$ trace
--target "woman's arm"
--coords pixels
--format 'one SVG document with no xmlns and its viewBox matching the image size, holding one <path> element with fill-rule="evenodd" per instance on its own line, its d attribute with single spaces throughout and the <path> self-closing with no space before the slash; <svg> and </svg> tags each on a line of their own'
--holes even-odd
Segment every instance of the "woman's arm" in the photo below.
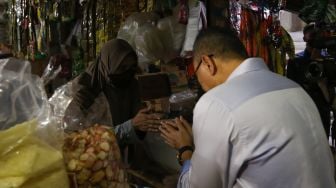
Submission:
<svg viewBox="0 0 336 188">
<path fill-rule="evenodd" d="M 99 81 L 93 81 L 91 76 L 88 73 L 84 72 L 75 80 L 74 89 L 75 91 L 73 101 L 74 104 L 79 106 L 82 111 L 85 112 L 93 103 L 96 98 L 102 90 L 99 83 L 95 83 Z"/>
<path fill-rule="evenodd" d="M 132 124 L 132 120 L 129 120 L 125 122 L 114 127 L 114 130 L 118 141 L 124 143 L 134 143 L 140 140 L 138 138 L 137 136 L 134 128 Z"/>
</svg>

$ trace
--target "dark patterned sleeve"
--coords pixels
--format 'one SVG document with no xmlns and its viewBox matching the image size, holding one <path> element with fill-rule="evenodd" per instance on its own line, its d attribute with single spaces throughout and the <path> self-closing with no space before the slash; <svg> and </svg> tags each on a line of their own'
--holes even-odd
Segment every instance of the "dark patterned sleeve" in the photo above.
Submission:
<svg viewBox="0 0 336 188">
<path fill-rule="evenodd" d="M 74 96 L 73 101 L 74 104 L 79 106 L 81 110 L 85 112 L 93 103 L 95 99 L 100 93 L 102 90 L 100 86 L 102 84 L 97 83 L 97 81 L 92 81 L 92 77 L 88 74 L 89 73 L 83 72 L 76 81 L 75 86 L 75 92 Z"/>
</svg>

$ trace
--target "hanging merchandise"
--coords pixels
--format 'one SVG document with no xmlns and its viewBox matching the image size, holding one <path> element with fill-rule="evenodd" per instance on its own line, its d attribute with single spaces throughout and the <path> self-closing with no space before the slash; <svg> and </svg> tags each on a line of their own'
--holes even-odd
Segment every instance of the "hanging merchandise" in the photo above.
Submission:
<svg viewBox="0 0 336 188">
<path fill-rule="evenodd" d="M 157 26 L 161 33 L 161 38 L 163 42 L 165 47 L 165 51 L 164 55 L 161 59 L 166 63 L 170 62 L 173 59 L 179 56 L 185 37 L 186 30 L 186 26 L 184 24 L 180 24 L 177 19 L 175 15 L 174 15 L 159 20 Z"/>
<path fill-rule="evenodd" d="M 159 29 L 155 26 L 150 23 L 148 23 L 138 29 L 136 34 L 135 41 L 134 39 L 137 55 L 138 53 L 139 62 L 154 62 L 161 59 L 164 55 L 166 52 L 165 46 L 161 38 L 161 34 Z"/>
<path fill-rule="evenodd" d="M 32 70 L 34 74 L 41 75 L 45 66 L 46 66 L 47 58 L 53 55 L 62 53 L 69 60 L 69 53 L 67 50 L 69 46 L 65 44 L 75 22 L 74 20 L 78 17 L 78 13 L 76 3 L 78 1 L 73 1 L 65 0 L 61 1 L 29 0 L 13 0 L 8 3 L 10 8 L 9 13 L 10 26 L 9 30 L 11 34 L 10 44 L 12 47 L 15 56 L 31 60 L 32 64 Z M 71 62 L 68 61 L 68 65 L 64 67 L 71 67 Z"/>
<path fill-rule="evenodd" d="M 243 4 L 240 9 L 240 19 L 237 19 L 240 21 L 239 32 L 240 37 L 247 50 L 249 56 L 254 57 L 262 57 L 265 61 L 265 62 L 271 70 L 277 73 L 284 75 L 287 60 L 285 59 L 294 57 L 294 46 L 293 41 L 290 36 L 280 24 L 278 13 L 283 4 L 273 2 L 268 2 L 267 7 L 261 5 L 254 2 L 247 4 Z"/>
<path fill-rule="evenodd" d="M 180 0 L 180 8 L 178 18 L 179 19 L 179 23 L 187 25 L 188 21 L 189 11 L 188 7 L 188 3 L 187 0 Z"/>
<path fill-rule="evenodd" d="M 0 39 L 0 43 L 7 44 L 9 43 L 8 28 L 8 18 L 7 11 L 8 3 L 4 1 L 2 3 L 0 0 L 0 34 L 1 32 Z M 0 53 L 1 55 L 1 51 Z"/>
<path fill-rule="evenodd" d="M 134 48 L 135 48 L 135 44 L 134 40 L 136 36 L 137 30 L 141 27 L 147 23 L 155 23 L 159 20 L 159 16 L 155 14 L 151 13 L 134 13 L 128 17 L 124 23 L 120 28 L 118 32 L 117 38 L 125 40 Z"/>
<path fill-rule="evenodd" d="M 177 6 L 171 11 L 174 13 L 161 19 L 157 13 L 134 13 L 128 17 L 123 25 L 120 29 L 118 33 L 118 38 L 126 40 L 136 51 L 138 56 L 139 64 L 140 68 L 144 71 L 149 71 L 149 66 L 152 65 L 156 66 L 160 66 L 160 62 L 167 63 L 179 56 L 185 38 L 186 26 L 178 22 L 179 7 Z"/>
<path fill-rule="evenodd" d="M 240 6 L 237 0 L 230 0 L 230 18 L 231 24 L 233 28 L 234 30 L 235 28 L 235 31 L 239 33 L 240 29 L 240 15 L 241 9 L 240 11 Z"/>
<path fill-rule="evenodd" d="M 149 12 L 153 11 L 154 7 L 154 2 L 156 1 L 152 0 L 139 0 L 137 11 L 138 12 Z"/>
<path fill-rule="evenodd" d="M 193 49 L 193 45 L 200 30 L 207 27 L 207 19 L 206 15 L 207 15 L 205 4 L 201 1 L 196 1 L 198 2 L 192 5 L 194 6 L 189 7 L 190 9 L 188 22 L 184 44 L 182 49 L 181 56 L 189 56 Z"/>
<path fill-rule="evenodd" d="M 139 6 L 140 0 L 138 4 L 131 0 L 122 0 L 124 1 L 116 0 L 111 1 L 109 0 L 101 0 L 97 1 L 91 0 L 81 2 L 84 8 L 83 9 L 82 35 L 81 45 L 85 52 L 84 56 L 86 65 L 98 55 L 101 48 L 103 44 L 117 36 L 120 26 L 124 23 L 126 18 L 133 12 L 137 12 Z"/>
<path fill-rule="evenodd" d="M 26 4 L 21 3 L 21 1 L 10 1 L 8 6 L 9 8 L 9 21 L 10 19 L 9 31 L 12 31 L 10 37 L 10 45 L 12 45 L 14 52 L 16 52 L 18 54 L 22 52 L 23 40 L 22 42 L 23 28 L 21 25 L 22 24 L 22 26 L 28 24 L 23 24 L 24 13 L 23 11 Z"/>
</svg>

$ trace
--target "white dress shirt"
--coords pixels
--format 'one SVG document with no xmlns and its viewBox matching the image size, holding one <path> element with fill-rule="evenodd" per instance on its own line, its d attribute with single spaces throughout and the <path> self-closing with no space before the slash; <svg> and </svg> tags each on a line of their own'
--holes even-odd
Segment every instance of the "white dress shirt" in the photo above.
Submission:
<svg viewBox="0 0 336 188">
<path fill-rule="evenodd" d="M 306 94 L 304 90 L 295 83 L 281 76 L 269 71 L 261 58 L 249 58 L 242 63 L 230 76 L 226 82 L 208 91 L 199 101 L 194 109 L 193 130 L 195 149 L 191 160 L 184 163 L 177 187 L 189 187 L 212 188 L 220 187 L 227 188 L 335 188 L 333 159 L 317 109 L 310 97 Z"/>
</svg>

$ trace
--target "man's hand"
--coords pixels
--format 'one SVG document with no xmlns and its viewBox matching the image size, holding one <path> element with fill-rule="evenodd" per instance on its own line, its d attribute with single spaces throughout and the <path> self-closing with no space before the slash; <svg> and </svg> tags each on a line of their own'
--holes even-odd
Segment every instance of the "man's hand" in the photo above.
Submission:
<svg viewBox="0 0 336 188">
<path fill-rule="evenodd" d="M 160 124 L 160 120 L 162 115 L 157 113 L 151 113 L 151 109 L 150 108 L 146 108 L 139 111 L 137 114 L 131 121 L 134 128 L 134 129 L 147 132 L 158 132 L 158 128 Z"/>
<path fill-rule="evenodd" d="M 192 130 L 190 125 L 186 120 L 181 117 L 171 121 L 167 121 L 160 123 L 163 125 L 158 129 L 161 131 L 161 135 L 165 140 L 166 143 L 172 147 L 176 149 L 178 149 L 184 146 L 193 146 L 193 141 Z"/>
</svg>

